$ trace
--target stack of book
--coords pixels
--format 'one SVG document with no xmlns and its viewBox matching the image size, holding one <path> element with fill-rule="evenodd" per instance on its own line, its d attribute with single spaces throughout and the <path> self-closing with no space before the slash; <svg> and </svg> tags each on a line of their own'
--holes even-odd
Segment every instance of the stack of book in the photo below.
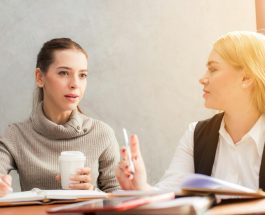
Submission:
<svg viewBox="0 0 265 215">
<path fill-rule="evenodd" d="M 204 214 L 217 201 L 222 198 L 245 198 L 256 199 L 265 197 L 265 192 L 258 190 L 254 190 L 235 184 L 204 175 L 196 174 L 191 174 L 183 180 L 180 186 L 176 190 L 167 192 L 157 190 L 147 191 L 120 191 L 111 193 L 107 193 L 99 191 L 81 190 L 42 190 L 35 188 L 30 191 L 11 193 L 3 197 L 0 197 L 0 207 L 17 205 L 40 204 L 67 203 L 73 203 L 61 206 L 53 207 L 47 210 L 48 213 L 68 213 L 77 212 L 103 214 L 122 214 L 126 215 L 133 214 L 143 214 L 147 215 L 164 214 Z"/>
</svg>

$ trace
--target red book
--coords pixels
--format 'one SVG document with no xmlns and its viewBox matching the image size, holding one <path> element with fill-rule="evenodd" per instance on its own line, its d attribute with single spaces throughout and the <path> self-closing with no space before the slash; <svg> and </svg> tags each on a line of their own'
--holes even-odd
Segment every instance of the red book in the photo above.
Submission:
<svg viewBox="0 0 265 215">
<path fill-rule="evenodd" d="M 46 211 L 49 213 L 60 213 L 81 212 L 85 213 L 91 212 L 89 213 L 96 212 L 117 211 L 123 211 L 138 207 L 147 204 L 154 202 L 164 201 L 172 199 L 176 198 L 175 197 L 174 191 L 169 193 L 165 193 L 154 195 L 142 197 L 118 197 L 107 199 L 100 199 L 90 200 L 78 203 L 70 204 L 62 206 L 50 208 Z"/>
</svg>

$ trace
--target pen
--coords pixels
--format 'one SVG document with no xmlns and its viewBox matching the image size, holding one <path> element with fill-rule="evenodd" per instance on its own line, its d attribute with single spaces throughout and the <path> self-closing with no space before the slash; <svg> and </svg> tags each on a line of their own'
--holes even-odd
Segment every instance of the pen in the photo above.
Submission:
<svg viewBox="0 0 265 215">
<path fill-rule="evenodd" d="M 127 150 L 128 159 L 129 161 L 130 173 L 133 174 L 134 174 L 135 170 L 134 165 L 132 159 L 131 151 L 130 149 L 128 137 L 127 132 L 125 128 L 123 128 L 123 132 L 125 141 L 125 146 Z"/>
</svg>

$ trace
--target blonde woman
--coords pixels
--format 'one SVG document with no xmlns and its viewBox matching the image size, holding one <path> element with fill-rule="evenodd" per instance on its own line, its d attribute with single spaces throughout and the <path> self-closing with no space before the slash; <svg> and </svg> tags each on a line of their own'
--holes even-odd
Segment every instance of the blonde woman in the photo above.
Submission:
<svg viewBox="0 0 265 215">
<path fill-rule="evenodd" d="M 216 177 L 228 181 L 243 185 L 250 188 L 256 189 L 260 188 L 265 190 L 265 156 L 263 151 L 265 139 L 265 36 L 261 34 L 252 32 L 231 32 L 221 37 L 214 43 L 208 59 L 206 72 L 199 81 L 203 88 L 203 96 L 206 108 L 221 110 L 221 113 L 217 114 L 211 118 L 203 121 L 191 123 L 179 143 L 171 163 L 168 169 L 160 182 L 154 186 L 163 189 L 175 189 L 183 177 L 191 173 L 199 173 Z M 140 153 L 138 140 L 136 135 L 131 136 L 131 147 L 133 160 L 135 167 L 135 174 L 132 176 L 128 163 L 127 155 L 125 147 L 121 151 L 122 160 L 116 171 L 116 175 L 122 188 L 125 189 L 140 189 L 144 190 L 153 188 L 147 182 L 146 173 L 143 160 Z"/>
</svg>

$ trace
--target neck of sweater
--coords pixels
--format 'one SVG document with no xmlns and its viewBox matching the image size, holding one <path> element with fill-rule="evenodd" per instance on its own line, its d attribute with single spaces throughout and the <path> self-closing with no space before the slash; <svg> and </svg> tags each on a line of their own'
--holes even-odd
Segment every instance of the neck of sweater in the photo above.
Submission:
<svg viewBox="0 0 265 215">
<path fill-rule="evenodd" d="M 72 111 L 68 121 L 66 123 L 62 124 L 57 124 L 50 120 L 46 117 L 43 111 L 43 103 L 39 103 L 36 109 L 35 110 L 31 115 L 31 120 L 33 125 L 33 129 L 38 133 L 42 135 L 51 139 L 69 139 L 84 135 L 90 131 L 92 124 L 92 122 L 90 118 L 76 110 Z"/>
</svg>

